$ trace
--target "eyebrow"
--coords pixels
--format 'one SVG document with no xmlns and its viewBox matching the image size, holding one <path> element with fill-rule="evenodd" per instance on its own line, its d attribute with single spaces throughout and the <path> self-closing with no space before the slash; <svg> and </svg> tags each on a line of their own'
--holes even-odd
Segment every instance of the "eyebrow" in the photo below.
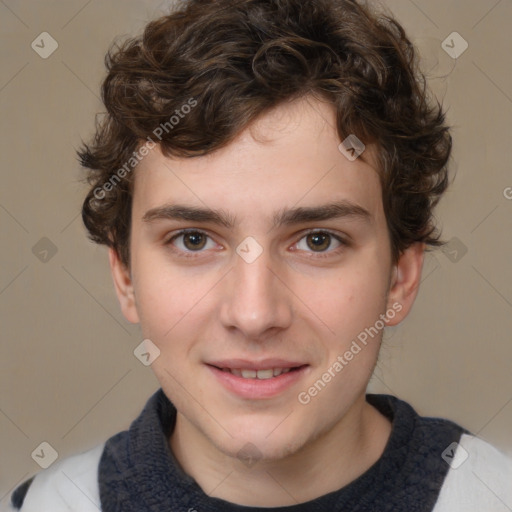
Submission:
<svg viewBox="0 0 512 512">
<path fill-rule="evenodd" d="M 352 218 L 368 222 L 372 219 L 371 213 L 363 207 L 348 201 L 344 200 L 323 205 L 307 207 L 299 207 L 281 210 L 273 215 L 273 228 L 311 222 L 345 218 Z M 231 229 L 236 225 L 236 218 L 222 211 L 177 204 L 165 205 L 148 210 L 142 217 L 143 222 L 151 222 L 161 220 L 181 220 L 216 224 Z"/>
</svg>

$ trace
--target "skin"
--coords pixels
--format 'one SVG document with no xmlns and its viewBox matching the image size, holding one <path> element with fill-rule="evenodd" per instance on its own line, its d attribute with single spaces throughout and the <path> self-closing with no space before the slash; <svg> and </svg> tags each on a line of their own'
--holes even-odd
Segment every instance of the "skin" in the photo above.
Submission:
<svg viewBox="0 0 512 512">
<path fill-rule="evenodd" d="M 365 390 L 377 360 L 382 330 L 306 406 L 298 402 L 297 395 L 311 387 L 364 329 L 371 326 L 395 304 L 402 308 L 387 325 L 397 325 L 407 316 L 417 293 L 423 260 L 424 244 L 415 244 L 403 252 L 397 263 L 392 258 L 373 146 L 369 145 L 361 156 L 351 163 L 337 148 L 340 142 L 335 127 L 335 113 L 331 105 L 310 97 L 284 104 L 260 117 L 225 148 L 197 158 L 167 158 L 156 148 L 140 162 L 135 176 L 129 270 L 120 261 L 114 249 L 110 251 L 111 269 L 122 310 L 128 321 L 141 324 L 143 335 L 159 347 L 160 355 L 151 365 L 164 391 L 178 410 L 176 426 L 168 442 L 178 462 L 208 495 L 247 506 L 285 506 L 304 502 L 341 488 L 366 471 L 381 456 L 391 431 L 391 422 L 365 401 Z M 237 357 L 251 360 L 275 357 L 308 363 L 307 371 L 292 387 L 269 399 L 245 399 L 232 394 L 219 383 L 204 362 Z M 285 209 L 323 205 L 342 200 L 366 210 L 369 217 L 353 216 L 272 227 L 272 215 Z M 235 222 L 231 228 L 209 222 L 160 218 L 162 207 L 176 204 L 220 210 Z M 235 250 L 250 235 L 264 250 L 254 262 L 246 263 Z M 260 459 L 249 468 L 236 455 L 248 442 L 257 447 Z M 205 232 L 199 251 L 186 235 L 170 240 L 183 228 Z M 329 236 L 319 249 L 307 231 L 312 229 L 343 237 L 346 245 Z"/>
</svg>

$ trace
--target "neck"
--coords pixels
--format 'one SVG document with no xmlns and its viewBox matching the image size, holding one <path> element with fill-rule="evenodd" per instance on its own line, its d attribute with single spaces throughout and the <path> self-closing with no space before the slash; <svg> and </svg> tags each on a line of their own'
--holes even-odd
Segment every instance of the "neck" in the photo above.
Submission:
<svg viewBox="0 0 512 512">
<path fill-rule="evenodd" d="M 175 427 L 170 439 L 170 446 L 183 471 L 192 477 L 206 494 L 233 503 L 246 506 L 265 507 L 289 506 L 309 501 L 344 487 L 368 470 L 381 456 L 391 432 L 391 425 L 388 419 L 366 402 L 363 394 L 354 404 L 344 417 L 331 429 L 305 445 L 298 451 L 280 460 L 259 460 L 254 466 L 248 467 L 235 458 L 220 451 L 178 412 Z"/>
</svg>

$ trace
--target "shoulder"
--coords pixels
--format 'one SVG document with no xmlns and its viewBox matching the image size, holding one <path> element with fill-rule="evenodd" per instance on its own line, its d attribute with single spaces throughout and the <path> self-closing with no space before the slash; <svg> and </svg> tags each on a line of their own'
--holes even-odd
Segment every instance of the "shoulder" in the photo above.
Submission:
<svg viewBox="0 0 512 512">
<path fill-rule="evenodd" d="M 441 456 L 450 467 L 443 484 L 434 512 L 451 512 L 455 510 L 463 510 L 467 512 L 475 512 L 485 510 L 491 510 L 495 512 L 510 512 L 512 508 L 512 460 L 485 441 L 471 434 L 463 434 L 459 442 L 447 447 Z"/>
<path fill-rule="evenodd" d="M 46 469 L 41 471 L 18 487 L 12 494 L 10 508 L 5 511 L 36 512 L 59 512 L 79 510 L 81 512 L 97 512 L 101 509 L 98 486 L 98 466 L 106 443 L 102 443 L 87 451 L 62 459 Z"/>
</svg>

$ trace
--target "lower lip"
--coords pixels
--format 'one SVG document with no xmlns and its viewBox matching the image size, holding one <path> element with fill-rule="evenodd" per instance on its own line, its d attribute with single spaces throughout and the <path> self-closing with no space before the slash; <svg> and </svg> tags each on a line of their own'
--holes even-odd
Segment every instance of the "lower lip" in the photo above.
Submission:
<svg viewBox="0 0 512 512">
<path fill-rule="evenodd" d="M 208 364 L 207 366 L 223 386 L 231 392 L 243 398 L 250 399 L 261 399 L 274 397 L 292 386 L 304 377 L 310 366 L 305 365 L 296 370 L 285 373 L 269 379 L 260 379 L 254 378 L 248 379 L 234 375 L 230 372 L 224 371 Z"/>
</svg>

